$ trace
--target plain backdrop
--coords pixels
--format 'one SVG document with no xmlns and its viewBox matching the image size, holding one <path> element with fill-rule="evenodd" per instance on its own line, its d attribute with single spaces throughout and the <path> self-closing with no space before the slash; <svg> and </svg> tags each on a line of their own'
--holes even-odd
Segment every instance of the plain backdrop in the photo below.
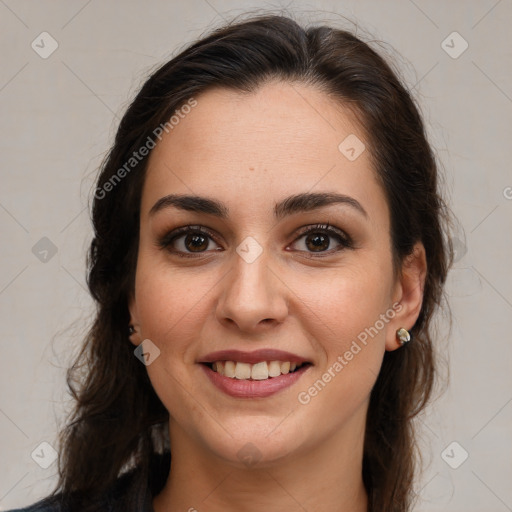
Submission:
<svg viewBox="0 0 512 512">
<path fill-rule="evenodd" d="M 419 421 L 426 468 L 415 485 L 422 498 L 415 510 L 423 512 L 444 511 L 487 512 L 512 510 L 512 271 L 512 127 L 512 37 L 512 4 L 510 0 L 453 1 L 395 0 L 281 2 L 211 0 L 165 1 L 28 1 L 0 0 L 0 37 L 2 53 L 0 71 L 0 147 L 1 151 L 0 232 L 2 255 L 0 274 L 1 391 L 0 406 L 0 510 L 28 504 L 46 495 L 55 483 L 56 463 L 50 465 L 56 433 L 69 402 L 64 374 L 94 310 L 85 286 L 85 252 L 91 238 L 88 204 L 98 166 L 112 142 L 120 117 L 148 74 L 206 31 L 247 10 L 284 10 L 309 23 L 332 23 L 385 43 L 382 49 L 392 57 L 421 106 L 429 134 L 445 173 L 445 192 L 461 224 L 453 237 L 458 254 L 447 285 L 453 317 L 453 331 L 438 349 L 449 358 L 450 386 Z"/>
</svg>

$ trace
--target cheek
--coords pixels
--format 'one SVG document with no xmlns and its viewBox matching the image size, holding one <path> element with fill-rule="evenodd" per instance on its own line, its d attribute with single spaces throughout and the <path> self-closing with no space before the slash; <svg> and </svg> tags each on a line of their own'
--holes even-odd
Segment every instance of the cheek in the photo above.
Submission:
<svg viewBox="0 0 512 512">
<path fill-rule="evenodd" d="M 168 263 L 162 262 L 149 255 L 143 253 L 139 259 L 136 280 L 136 300 L 142 336 L 150 339 L 159 346 L 160 350 L 175 354 L 185 354 L 188 347 L 193 346 L 192 341 L 198 336 L 198 328 L 208 315 L 207 307 L 210 299 L 209 292 L 213 292 L 219 276 L 211 272 L 197 273 L 190 269 L 183 269 L 171 268 Z M 172 362 L 177 362 L 175 357 Z"/>
<path fill-rule="evenodd" d="M 385 338 L 387 323 L 381 320 L 381 314 L 389 321 L 390 317 L 385 317 L 388 306 L 387 299 L 388 295 L 386 275 L 370 272 L 366 266 L 364 271 L 355 268 L 348 271 L 347 268 L 328 279 L 317 281 L 316 289 L 319 294 L 316 300 L 310 300 L 308 305 L 314 314 L 309 315 L 310 323 L 307 328 L 316 346 L 316 352 L 323 354 L 319 369 L 320 374 L 316 374 L 304 382 L 297 398 L 300 404 L 307 406 L 312 415 L 321 415 L 325 417 L 325 407 L 329 409 L 329 419 L 325 419 L 325 427 L 334 431 L 367 401 L 379 373 L 385 351 Z M 303 287 L 303 297 L 311 297 L 311 288 Z"/>
<path fill-rule="evenodd" d="M 168 411 L 172 411 L 172 415 L 179 415 L 186 411 L 192 411 L 197 407 L 197 403 L 189 397 L 189 393 L 200 393 L 192 390 L 194 382 L 190 382 L 189 367 L 194 358 L 191 350 L 198 335 L 198 327 L 204 320 L 202 314 L 207 297 L 206 292 L 214 286 L 214 279 L 209 286 L 207 276 L 192 276 L 190 271 L 173 269 L 150 257 L 143 254 L 139 258 L 136 281 L 136 299 L 142 337 L 150 340 L 160 349 L 160 354 L 153 364 L 147 365 L 147 372 L 156 393 Z"/>
<path fill-rule="evenodd" d="M 315 324 L 314 332 L 318 333 L 318 340 L 332 340 L 325 347 L 330 351 L 341 350 L 367 328 L 374 325 L 381 315 L 385 313 L 389 305 L 389 299 L 390 281 L 385 271 L 377 266 L 373 268 L 369 265 L 360 266 L 344 267 L 313 280 L 296 280 L 296 289 L 312 314 L 308 315 Z"/>
</svg>

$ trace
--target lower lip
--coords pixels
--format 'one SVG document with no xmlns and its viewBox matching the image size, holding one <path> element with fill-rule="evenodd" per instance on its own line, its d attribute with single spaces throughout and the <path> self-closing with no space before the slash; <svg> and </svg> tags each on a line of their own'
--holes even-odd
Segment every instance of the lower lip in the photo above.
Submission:
<svg viewBox="0 0 512 512">
<path fill-rule="evenodd" d="M 305 365 L 292 373 L 284 374 L 263 380 L 242 380 L 223 376 L 213 370 L 205 364 L 200 364 L 206 374 L 212 383 L 219 389 L 230 396 L 238 398 L 265 398 L 291 386 L 308 370 L 311 365 Z"/>
</svg>

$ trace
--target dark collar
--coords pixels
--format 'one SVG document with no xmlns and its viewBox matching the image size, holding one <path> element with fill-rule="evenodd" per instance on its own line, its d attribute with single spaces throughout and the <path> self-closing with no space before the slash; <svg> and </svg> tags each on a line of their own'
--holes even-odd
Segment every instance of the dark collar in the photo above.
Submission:
<svg viewBox="0 0 512 512">
<path fill-rule="evenodd" d="M 126 512 L 127 510 L 137 512 L 154 512 L 152 504 L 153 499 L 163 488 L 167 480 L 170 468 L 171 455 L 169 451 L 162 454 L 154 453 L 150 459 L 148 467 L 144 466 L 138 466 L 120 476 L 108 496 L 108 501 L 107 508 L 113 512 L 121 511 Z"/>
</svg>

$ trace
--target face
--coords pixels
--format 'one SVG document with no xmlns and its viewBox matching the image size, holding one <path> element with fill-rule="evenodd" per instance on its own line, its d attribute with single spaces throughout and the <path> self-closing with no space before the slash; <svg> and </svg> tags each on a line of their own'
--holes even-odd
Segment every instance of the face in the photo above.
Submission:
<svg viewBox="0 0 512 512">
<path fill-rule="evenodd" d="M 157 145 L 151 154 L 141 200 L 140 235 L 135 292 L 130 304 L 131 319 L 138 331 L 136 343 L 148 339 L 161 353 L 147 368 L 153 387 L 170 414 L 171 447 L 180 437 L 197 446 L 208 456 L 240 464 L 240 449 L 252 442 L 264 464 L 309 451 L 338 436 L 362 436 L 370 392 L 379 372 L 384 352 L 398 347 L 394 334 L 400 323 L 401 286 L 393 275 L 389 212 L 384 193 L 377 181 L 366 149 L 355 159 L 362 146 L 337 148 L 350 135 L 368 144 L 350 112 L 316 89 L 299 84 L 271 83 L 249 95 L 218 88 L 196 97 L 197 104 Z M 287 362 L 305 362 L 297 371 L 286 374 Z M 177 196 L 196 196 L 216 203 L 187 200 L 176 201 Z M 298 201 L 297 196 L 314 194 L 308 200 Z M 217 354 L 211 353 L 228 350 L 239 352 Z M 190 226 L 191 232 L 178 231 Z M 216 360 L 217 373 L 211 367 Z"/>
</svg>

